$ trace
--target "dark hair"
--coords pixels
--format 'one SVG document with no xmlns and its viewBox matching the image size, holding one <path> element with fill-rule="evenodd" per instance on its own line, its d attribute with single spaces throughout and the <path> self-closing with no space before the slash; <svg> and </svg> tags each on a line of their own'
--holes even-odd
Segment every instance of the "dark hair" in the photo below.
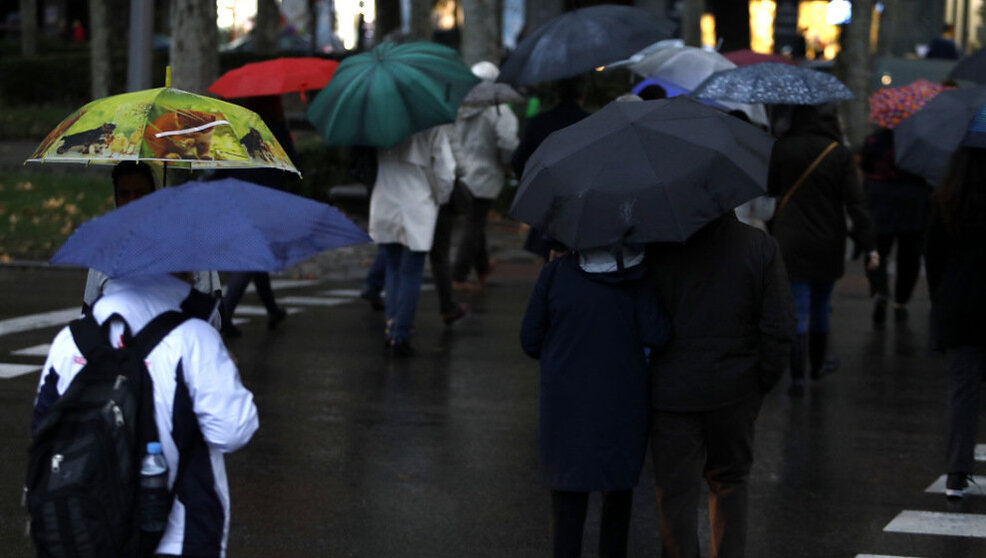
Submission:
<svg viewBox="0 0 986 558">
<path fill-rule="evenodd" d="M 946 227 L 952 234 L 957 236 L 970 225 L 986 225 L 986 148 L 960 147 L 952 156 L 948 170 L 941 186 L 933 196 L 937 204 Z"/>
<path fill-rule="evenodd" d="M 140 161 L 123 161 L 115 165 L 111 175 L 114 186 L 117 185 L 119 178 L 130 175 L 143 175 L 151 185 L 152 189 L 155 189 L 155 182 L 152 171 L 149 165 Z"/>
<path fill-rule="evenodd" d="M 943 33 L 952 32 L 956 31 L 955 30 L 955 25 L 953 24 L 947 23 L 943 25 L 942 30 Z"/>
<path fill-rule="evenodd" d="M 667 92 L 663 87 L 657 84 L 650 84 L 641 89 L 637 94 L 644 100 L 654 100 L 667 98 Z"/>
</svg>

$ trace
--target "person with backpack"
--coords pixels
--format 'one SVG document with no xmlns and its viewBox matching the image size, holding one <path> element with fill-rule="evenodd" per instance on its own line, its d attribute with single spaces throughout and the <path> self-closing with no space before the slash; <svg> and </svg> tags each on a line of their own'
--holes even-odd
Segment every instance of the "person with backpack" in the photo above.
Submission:
<svg viewBox="0 0 986 558">
<path fill-rule="evenodd" d="M 243 386 L 236 366 L 216 330 L 206 322 L 179 311 L 192 287 L 173 275 L 156 275 L 111 279 L 90 313 L 57 333 L 43 368 L 34 408 L 32 445 L 26 497 L 31 517 L 31 532 L 40 555 L 94 556 L 145 556 L 153 553 L 173 556 L 224 557 L 229 526 L 230 501 L 223 455 L 245 446 L 259 426 L 252 393 Z M 173 497 L 163 533 L 143 533 L 138 493 L 140 466 L 149 442 L 159 442 L 167 465 L 168 487 Z"/>
</svg>

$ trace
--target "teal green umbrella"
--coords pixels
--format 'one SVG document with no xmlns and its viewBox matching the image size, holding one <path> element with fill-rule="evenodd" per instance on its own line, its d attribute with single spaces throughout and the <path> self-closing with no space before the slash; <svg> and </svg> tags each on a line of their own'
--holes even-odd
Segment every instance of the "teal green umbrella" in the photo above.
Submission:
<svg viewBox="0 0 986 558">
<path fill-rule="evenodd" d="M 455 120 L 459 105 L 473 86 L 480 81 L 463 63 L 454 50 L 428 41 L 399 44 L 384 42 L 367 52 L 347 58 L 341 62 L 327 86 L 313 100 L 306 115 L 323 136 L 327 145 L 359 145 L 389 148 L 396 146 L 415 132 Z"/>
</svg>

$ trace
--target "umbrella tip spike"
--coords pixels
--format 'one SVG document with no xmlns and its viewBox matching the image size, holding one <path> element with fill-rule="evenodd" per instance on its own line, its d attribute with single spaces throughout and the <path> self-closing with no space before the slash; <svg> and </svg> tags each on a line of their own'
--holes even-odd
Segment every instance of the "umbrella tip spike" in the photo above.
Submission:
<svg viewBox="0 0 986 558">
<path fill-rule="evenodd" d="M 172 66 L 168 65 L 165 70 L 165 87 L 170 88 L 171 86 L 172 70 Z"/>
</svg>

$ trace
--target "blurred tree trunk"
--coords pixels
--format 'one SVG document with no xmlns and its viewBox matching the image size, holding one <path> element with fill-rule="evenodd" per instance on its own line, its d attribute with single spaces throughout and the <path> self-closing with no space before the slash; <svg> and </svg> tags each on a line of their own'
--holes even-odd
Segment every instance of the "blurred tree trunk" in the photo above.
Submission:
<svg viewBox="0 0 986 558">
<path fill-rule="evenodd" d="M 726 0 L 711 0 L 711 8 L 715 18 L 717 39 L 722 41 L 720 52 L 749 49 L 751 41 L 749 3 L 744 1 Z"/>
<path fill-rule="evenodd" d="M 836 65 L 836 73 L 854 94 L 855 98 L 841 105 L 846 137 L 855 151 L 859 149 L 869 131 L 868 116 L 868 99 L 870 91 L 870 85 L 872 58 L 870 47 L 870 29 L 875 0 L 857 0 L 853 2 L 851 22 L 844 27 L 841 44 L 841 48 Z"/>
<path fill-rule="evenodd" d="M 667 11 L 667 0 L 636 0 L 633 4 L 636 6 L 658 15 L 665 16 Z"/>
<path fill-rule="evenodd" d="M 273 55 L 276 52 L 280 25 L 280 12 L 278 4 L 275 0 L 257 0 L 257 7 L 256 24 L 253 33 L 253 38 L 255 46 L 255 53 L 267 56 Z"/>
<path fill-rule="evenodd" d="M 400 0 L 376 0 L 376 18 L 374 24 L 374 43 L 379 44 L 386 35 L 394 31 L 399 31 L 401 27 L 401 15 Z"/>
<path fill-rule="evenodd" d="M 563 0 L 526 0 L 525 5 L 525 24 L 520 39 L 532 32 L 549 20 L 563 13 L 564 8 L 564 4 Z"/>
<path fill-rule="evenodd" d="M 502 2 L 498 0 L 461 0 L 461 7 L 463 11 L 463 22 L 461 50 L 463 60 L 468 65 L 485 60 L 498 64 L 500 57 L 500 47 Z"/>
<path fill-rule="evenodd" d="M 172 41 L 170 51 L 170 63 L 172 67 L 172 87 L 196 93 L 204 93 L 206 89 L 218 76 L 218 49 L 217 6 L 215 2 L 196 0 L 172 0 Z"/>
<path fill-rule="evenodd" d="M 701 18 L 706 9 L 705 0 L 683 0 L 681 3 L 681 37 L 685 44 L 689 46 L 702 47 L 701 26 Z"/>
<path fill-rule="evenodd" d="M 36 0 L 20 0 L 21 51 L 24 57 L 34 57 L 37 53 L 37 38 L 38 34 L 37 15 L 37 5 Z"/>
<path fill-rule="evenodd" d="M 414 40 L 431 40 L 433 32 L 432 13 L 435 4 L 434 0 L 411 0 L 411 10 L 408 36 Z"/>
<path fill-rule="evenodd" d="M 112 82 L 111 49 L 111 33 L 109 17 L 109 6 L 107 0 L 89 0 L 89 7 L 90 75 L 91 81 L 91 96 L 93 100 L 109 96 Z"/>
</svg>

